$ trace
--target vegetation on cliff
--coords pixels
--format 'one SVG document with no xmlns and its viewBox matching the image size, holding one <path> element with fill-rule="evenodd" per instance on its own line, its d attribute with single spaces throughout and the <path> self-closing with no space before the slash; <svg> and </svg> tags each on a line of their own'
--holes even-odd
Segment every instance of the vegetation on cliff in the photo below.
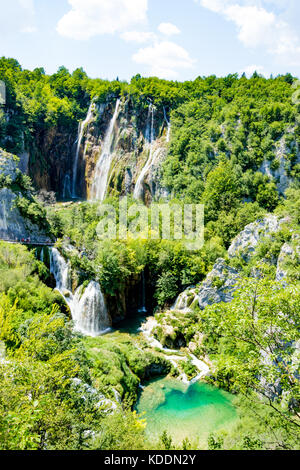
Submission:
<svg viewBox="0 0 300 470">
<path fill-rule="evenodd" d="M 292 104 L 293 78 L 289 75 L 266 79 L 255 74 L 251 79 L 230 75 L 224 78 L 198 77 L 195 81 L 182 83 L 135 76 L 130 83 L 90 79 L 81 68 L 71 74 L 63 67 L 50 77 L 43 69 L 23 70 L 16 60 L 1 58 L 0 77 L 7 86 L 7 104 L 0 112 L 0 146 L 17 155 L 29 150 L 31 163 L 40 163 L 45 173 L 54 172 L 49 156 L 48 132 L 75 138 L 79 120 L 84 118 L 91 100 L 113 105 L 118 97 L 130 99 L 130 105 L 135 114 L 146 116 L 150 101 L 157 107 L 158 120 L 163 120 L 163 106 L 171 116 L 172 130 L 169 151 L 162 168 L 163 184 L 169 189 L 169 201 L 179 204 L 200 202 L 205 204 L 205 244 L 199 251 L 188 251 L 183 241 L 130 239 L 126 241 L 99 240 L 96 229 L 100 219 L 96 204 L 85 202 L 53 204 L 44 209 L 33 196 L 31 179 L 16 170 L 13 178 L 0 169 L 0 190 L 7 189 L 18 195 L 15 204 L 24 220 L 49 227 L 57 239 L 57 245 L 83 284 L 95 279 L 100 283 L 115 324 L 131 310 L 137 312 L 139 290 L 143 287 L 149 313 L 156 313 L 157 326 L 152 334 L 165 346 L 183 350 L 181 355 L 193 353 L 199 359 L 208 359 L 213 365 L 210 381 L 236 394 L 241 421 L 231 432 L 214 433 L 207 442 L 208 448 L 247 449 L 292 449 L 298 447 L 299 429 L 299 226 L 300 222 L 299 149 L 300 140 L 299 105 Z M 85 338 L 73 331 L 69 310 L 61 294 L 53 288 L 55 283 L 49 269 L 49 256 L 44 254 L 44 262 L 39 261 L 41 252 L 31 252 L 21 246 L 0 242 L 0 340 L 5 354 L 0 359 L 0 449 L 111 449 L 172 448 L 172 440 L 164 433 L 160 443 L 147 442 L 144 434 L 145 422 L 130 409 L 137 398 L 140 383 L 148 378 L 175 372 L 166 354 L 150 348 L 146 341 L 117 332 L 98 338 Z M 256 247 L 245 244 L 246 255 L 242 250 L 232 256 L 227 250 L 234 238 L 252 222 L 264 220 L 266 213 L 280 225 L 276 233 L 260 235 Z M 226 289 L 230 269 L 240 286 L 233 294 L 233 286 L 229 285 L 225 302 L 206 302 L 205 309 L 194 297 L 220 257 L 227 274 L 216 276 L 205 288 L 209 293 Z M 170 309 L 179 293 L 192 285 L 196 286 L 187 298 L 187 310 Z M 189 379 L 198 372 L 189 359 L 180 365 Z M 123 187 L 121 183 L 107 202 L 116 207 Z M 185 450 L 192 445 L 186 441 L 181 445 Z"/>
</svg>

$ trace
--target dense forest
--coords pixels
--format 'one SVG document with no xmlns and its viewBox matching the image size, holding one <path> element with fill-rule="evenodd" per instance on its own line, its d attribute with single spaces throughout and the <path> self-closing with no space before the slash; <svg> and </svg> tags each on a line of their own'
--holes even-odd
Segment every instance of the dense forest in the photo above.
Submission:
<svg viewBox="0 0 300 470">
<path fill-rule="evenodd" d="M 300 437 L 299 336 L 300 290 L 299 248 L 300 226 L 300 105 L 293 100 L 295 78 L 289 74 L 267 79 L 255 73 L 250 79 L 234 74 L 223 78 L 201 77 L 184 83 L 134 76 L 130 83 L 92 79 L 80 68 L 71 73 L 64 67 L 49 77 L 42 68 L 25 71 L 15 59 L 0 58 L 0 79 L 6 84 L 6 105 L 0 108 L 0 211 L 0 386 L 0 449 L 41 450 L 126 449 L 298 449 Z M 129 207 L 135 203 L 134 190 L 147 153 L 152 154 L 152 146 L 165 149 L 152 185 L 151 167 L 143 183 L 143 198 L 148 210 L 160 202 L 179 205 L 201 203 L 205 208 L 204 245 L 198 250 L 190 252 L 184 240 L 129 236 L 127 240 L 101 240 L 96 233 L 101 217 L 97 202 L 85 197 L 99 160 L 117 100 L 122 104 L 109 150 L 114 155 L 103 202 L 117 209 L 120 197 L 127 196 Z M 201 441 L 189 434 L 181 442 L 174 440 L 171 429 L 162 429 L 160 436 L 151 436 L 147 431 L 147 416 L 137 412 L 136 405 L 143 386 L 157 377 L 186 378 L 189 382 L 198 376 L 197 359 L 209 366 L 209 373 L 200 380 L 231 394 L 238 418 L 229 429 L 216 428 Z M 82 307 L 90 306 L 87 293 L 92 287 L 101 293 L 102 316 L 112 329 L 104 336 L 87 335 L 75 328 L 79 310 L 75 301 Z M 75 146 L 79 160 L 78 177 L 84 175 L 80 197 L 68 197 L 57 170 L 63 174 L 74 169 Z M 122 322 L 140 317 L 140 306 L 155 323 L 148 336 L 122 327 Z M 20 217 L 28 234 L 29 246 L 7 243 L 7 237 L 19 241 Z M 147 143 L 148 108 L 153 109 L 151 134 L 156 136 Z M 55 247 L 42 248 L 30 240 L 42 238 Z M 27 154 L 27 171 L 17 168 L 18 161 Z M 92 102 L 95 116 L 82 127 Z M 174 364 L 174 353 L 182 359 Z M 125 183 L 128 172 L 131 176 L 130 184 Z"/>
</svg>

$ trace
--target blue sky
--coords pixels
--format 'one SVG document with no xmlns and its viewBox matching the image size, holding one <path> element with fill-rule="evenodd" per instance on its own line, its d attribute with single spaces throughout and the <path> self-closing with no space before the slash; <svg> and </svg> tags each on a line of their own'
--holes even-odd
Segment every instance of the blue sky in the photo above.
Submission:
<svg viewBox="0 0 300 470">
<path fill-rule="evenodd" d="M 14 57 L 26 68 L 44 67 L 47 73 L 53 73 L 63 64 L 71 71 L 82 66 L 89 76 L 112 79 L 117 78 L 128 80 L 135 74 L 140 73 L 145 76 L 156 75 L 162 78 L 182 80 L 213 74 L 220 76 L 245 71 L 249 76 L 255 69 L 266 76 L 289 72 L 300 77 L 300 35 L 299 30 L 300 0 L 9 0 L 0 0 L 0 56 Z"/>
</svg>

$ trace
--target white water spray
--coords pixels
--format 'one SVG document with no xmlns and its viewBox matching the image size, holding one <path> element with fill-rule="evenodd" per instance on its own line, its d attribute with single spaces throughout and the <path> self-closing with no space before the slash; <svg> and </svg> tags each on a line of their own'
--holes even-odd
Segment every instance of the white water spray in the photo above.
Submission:
<svg viewBox="0 0 300 470">
<path fill-rule="evenodd" d="M 155 140 L 154 121 L 155 107 L 150 103 L 148 112 L 147 123 L 145 133 L 145 138 L 150 145 L 149 153 L 149 157 L 137 180 L 134 190 L 133 197 L 136 199 L 142 199 L 143 195 L 143 185 L 145 177 L 151 167 L 155 162 L 156 159 L 159 154 L 159 150 L 153 153 L 153 141 Z"/>
<path fill-rule="evenodd" d="M 72 198 L 76 198 L 76 187 L 77 183 L 78 165 L 80 151 L 84 133 L 85 128 L 88 123 L 89 123 L 93 116 L 94 106 L 94 102 L 92 101 L 89 107 L 87 115 L 84 121 L 83 121 L 79 123 L 77 141 L 76 151 L 73 168 L 72 192 Z"/>
<path fill-rule="evenodd" d="M 97 163 L 95 173 L 94 179 L 91 190 L 91 200 L 103 201 L 105 197 L 106 192 L 107 188 L 108 178 L 112 157 L 112 144 L 114 132 L 115 125 L 118 117 L 120 104 L 121 102 L 119 98 L 116 103 L 115 111 L 108 128 L 103 142 L 103 146 L 101 155 Z"/>
<path fill-rule="evenodd" d="M 110 328 L 111 323 L 105 302 L 99 283 L 91 281 L 85 289 L 81 285 L 76 291 L 74 296 L 71 289 L 71 267 L 70 263 L 66 261 L 56 248 L 51 248 L 50 255 L 50 271 L 53 275 L 56 281 L 56 288 L 64 298 L 70 309 L 76 330 L 88 336 L 98 336 L 107 332 Z"/>
<path fill-rule="evenodd" d="M 164 117 L 165 120 L 167 125 L 167 131 L 166 140 L 168 144 L 170 140 L 171 126 L 171 120 L 170 122 L 167 118 L 167 116 L 166 112 L 165 107 L 163 107 Z"/>
<path fill-rule="evenodd" d="M 142 284 L 141 301 L 141 306 L 138 311 L 140 313 L 147 313 L 146 302 L 146 283 L 144 271 L 142 273 Z"/>
<path fill-rule="evenodd" d="M 63 194 L 63 199 L 66 199 L 68 197 L 72 197 L 71 190 L 71 185 L 70 176 L 68 175 L 66 175 L 64 179 Z"/>
</svg>

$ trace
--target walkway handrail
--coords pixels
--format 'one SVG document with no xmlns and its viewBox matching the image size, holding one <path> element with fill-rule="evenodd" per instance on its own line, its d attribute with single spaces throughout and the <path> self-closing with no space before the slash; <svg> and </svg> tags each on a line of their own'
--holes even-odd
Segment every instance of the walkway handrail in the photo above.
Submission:
<svg viewBox="0 0 300 470">
<path fill-rule="evenodd" d="M 46 241 L 41 241 L 31 240 L 30 238 L 24 239 L 26 238 L 16 239 L 12 239 L 8 237 L 0 237 L 0 241 L 4 241 L 13 244 L 19 244 L 37 246 L 53 246 L 55 245 L 55 241 L 50 241 L 52 240 Z"/>
</svg>

